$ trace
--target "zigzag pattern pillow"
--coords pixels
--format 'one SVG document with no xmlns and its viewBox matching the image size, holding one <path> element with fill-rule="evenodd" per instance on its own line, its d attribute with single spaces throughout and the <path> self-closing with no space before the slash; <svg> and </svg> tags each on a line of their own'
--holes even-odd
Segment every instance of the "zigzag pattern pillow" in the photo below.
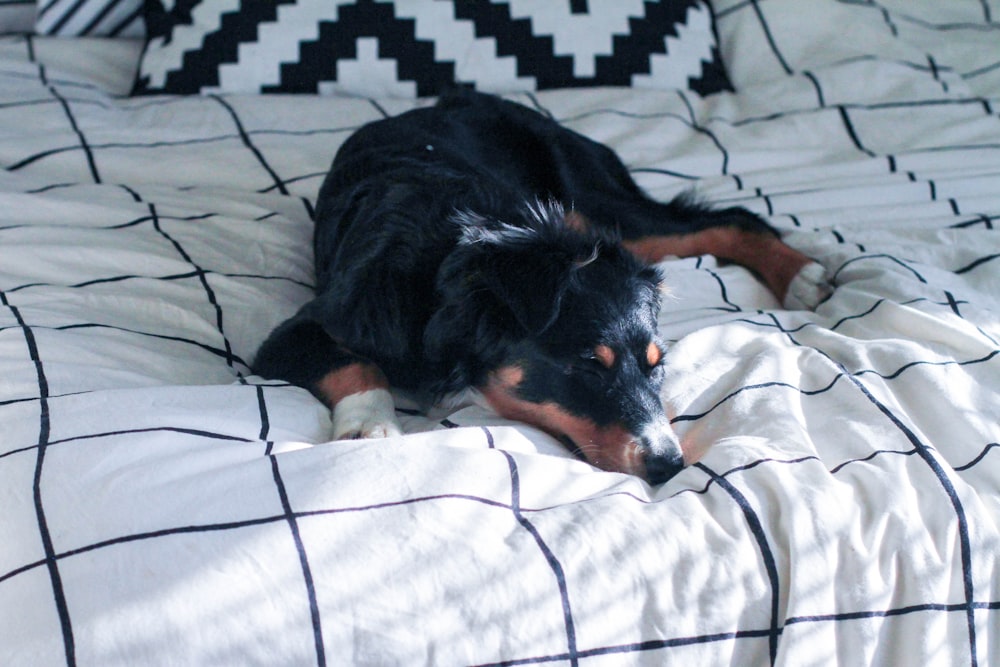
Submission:
<svg viewBox="0 0 1000 667">
<path fill-rule="evenodd" d="M 718 53 L 713 14 L 706 0 L 278 0 L 266 3 L 249 0 L 145 0 L 148 39 L 133 93 L 309 93 L 402 97 L 431 96 L 460 84 L 495 93 L 600 85 L 690 89 L 701 94 L 731 89 Z"/>
<path fill-rule="evenodd" d="M 145 37 L 145 28 L 142 18 L 143 0 L 39 0 L 35 22 L 35 31 L 41 35 L 80 36 Z"/>
</svg>

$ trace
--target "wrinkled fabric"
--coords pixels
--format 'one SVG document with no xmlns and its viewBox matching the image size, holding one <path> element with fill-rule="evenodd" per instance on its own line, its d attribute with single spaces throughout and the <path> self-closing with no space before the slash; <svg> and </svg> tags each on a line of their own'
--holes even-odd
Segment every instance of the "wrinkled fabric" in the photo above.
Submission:
<svg viewBox="0 0 1000 667">
<path fill-rule="evenodd" d="M 668 289 L 660 319 L 668 370 L 662 396 L 692 465 L 662 486 L 591 468 L 538 430 L 499 419 L 473 395 L 431 410 L 399 395 L 402 438 L 330 443 L 329 412 L 304 390 L 254 376 L 249 365 L 262 338 L 311 296 L 310 210 L 335 149 L 360 124 L 428 102 L 269 96 L 123 98 L 138 50 L 100 41 L 0 38 L 0 404 L 0 664 L 306 664 L 812 665 L 1000 663 L 1000 235 L 1000 41 L 978 2 L 863 4 L 773 1 L 717 4 L 720 36 L 737 92 L 702 99 L 682 92 L 594 89 L 514 97 L 615 148 L 644 188 L 663 200 L 686 190 L 723 205 L 743 205 L 769 217 L 791 244 L 822 263 L 836 291 L 814 311 L 785 310 L 748 271 L 703 256 L 661 263 Z"/>
</svg>

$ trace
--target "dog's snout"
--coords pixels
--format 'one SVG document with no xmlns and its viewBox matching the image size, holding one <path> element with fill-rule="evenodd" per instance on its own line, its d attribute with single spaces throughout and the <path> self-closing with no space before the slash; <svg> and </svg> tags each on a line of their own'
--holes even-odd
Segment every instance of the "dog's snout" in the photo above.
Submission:
<svg viewBox="0 0 1000 667">
<path fill-rule="evenodd" d="M 670 426 L 668 424 L 648 429 L 640 439 L 641 446 L 644 452 L 645 477 L 650 484 L 657 485 L 666 482 L 682 470 L 684 466 L 683 454 L 678 441 Z"/>
<path fill-rule="evenodd" d="M 670 452 L 671 453 L 660 454 L 649 452 L 645 458 L 645 470 L 647 481 L 652 485 L 659 485 L 669 480 L 683 469 L 684 465 L 683 457 L 676 453 Z"/>
</svg>

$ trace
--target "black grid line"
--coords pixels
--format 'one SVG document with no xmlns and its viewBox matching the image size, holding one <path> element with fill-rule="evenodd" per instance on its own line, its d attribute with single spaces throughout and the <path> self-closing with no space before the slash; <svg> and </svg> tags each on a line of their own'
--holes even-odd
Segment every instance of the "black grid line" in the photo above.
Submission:
<svg viewBox="0 0 1000 667">
<path fill-rule="evenodd" d="M 297 522 L 307 518 L 371 512 L 445 500 L 457 500 L 495 508 L 513 511 L 514 507 L 508 503 L 468 494 L 435 494 L 372 504 L 286 512 L 233 521 L 184 525 L 123 535 L 91 543 L 61 552 L 54 552 L 51 557 L 28 563 L 11 571 L 0 574 L 0 583 L 16 576 L 40 567 L 49 567 L 61 560 L 123 544 L 153 540 L 167 536 L 228 531 L 287 522 L 291 519 Z M 526 509 L 521 512 L 538 512 L 546 509 Z"/>
<path fill-rule="evenodd" d="M 214 100 L 227 111 L 236 127 L 239 135 L 246 148 L 251 151 L 255 158 L 270 176 L 274 180 L 275 186 L 281 194 L 289 194 L 289 193 L 282 180 L 269 164 L 262 153 L 253 143 L 249 135 L 244 128 L 243 124 L 234 108 L 224 99 L 217 95 L 211 95 L 210 98 Z"/>
<path fill-rule="evenodd" d="M 718 138 L 717 135 L 708 128 L 698 123 L 695 111 L 687 94 L 682 90 L 678 90 L 677 93 L 684 105 L 688 109 L 690 127 L 697 132 L 709 138 L 721 154 L 722 161 L 720 169 L 720 174 L 725 175 L 729 173 L 729 152 Z"/>
<path fill-rule="evenodd" d="M 1000 443 L 989 443 L 983 450 L 983 451 L 968 463 L 954 468 L 955 472 L 963 472 L 972 468 L 984 460 L 989 453 L 995 448 L 1000 448 Z"/>
<path fill-rule="evenodd" d="M 78 289 L 103 284 L 124 282 L 134 280 L 152 280 L 168 282 L 175 281 L 183 281 L 203 275 L 217 275 L 229 278 L 247 278 L 288 283 L 310 289 L 314 288 L 312 284 L 287 276 L 246 273 L 221 272 L 212 270 L 203 269 L 199 274 L 198 270 L 176 274 L 158 275 L 159 276 L 137 274 L 121 275 L 92 279 L 71 284 L 63 284 L 48 282 L 39 282 L 25 283 L 14 286 L 5 291 L 9 294 L 38 287 L 49 287 L 56 286 L 71 289 Z M 88 326 L 85 324 L 77 326 Z"/>
<path fill-rule="evenodd" d="M 527 530 L 545 558 L 552 572 L 557 584 L 562 607 L 567 646 L 567 652 L 570 664 L 574 666 L 578 665 L 576 629 L 569 597 L 568 585 L 563 567 L 536 527 L 524 516 L 520 506 L 520 479 L 516 461 L 508 452 L 501 451 L 507 462 L 510 474 L 511 486 L 511 510 L 518 523 Z"/>
<path fill-rule="evenodd" d="M 750 529 L 752 535 L 757 544 L 770 587 L 771 596 L 770 605 L 770 626 L 768 634 L 768 640 L 770 664 L 775 664 L 778 649 L 779 627 L 780 581 L 773 553 L 768 541 L 761 521 L 748 499 L 730 482 L 700 461 L 694 465 L 712 478 L 738 505 Z"/>
<path fill-rule="evenodd" d="M 85 136 L 79 126 L 67 99 L 59 93 L 55 86 L 49 83 L 46 78 L 44 66 L 39 65 L 39 77 L 62 108 L 73 132 L 78 138 L 80 147 L 84 153 L 91 176 L 95 183 L 100 183 L 101 179 L 94 156 Z"/>
<path fill-rule="evenodd" d="M 221 348 L 183 337 L 152 333 L 121 327 L 102 324 L 88 323 L 68 325 L 53 328 L 57 331 L 65 331 L 77 329 L 92 329 L 96 328 L 117 331 L 144 336 L 161 340 L 184 343 L 201 349 L 223 359 L 234 366 L 238 364 L 249 371 L 249 363 L 233 353 L 230 348 Z"/>
<path fill-rule="evenodd" d="M 815 89 L 817 97 L 817 103 L 818 107 L 823 108 L 826 106 L 825 97 L 823 93 L 822 86 L 816 76 L 811 72 L 805 70 L 802 74 L 810 81 Z"/>
<path fill-rule="evenodd" d="M 865 147 L 862 143 L 851 121 L 847 108 L 843 105 L 837 105 L 838 112 L 844 125 L 845 130 L 856 148 L 870 157 L 875 158 L 877 154 Z"/>
<path fill-rule="evenodd" d="M 775 646 L 785 627 L 789 625 L 899 616 L 929 611 L 940 611 L 950 613 L 966 611 L 967 605 L 928 603 L 884 610 L 866 610 L 823 615 L 788 617 L 782 626 L 773 623 L 770 629 L 750 630 L 653 640 L 632 644 L 608 646 L 556 654 L 506 660 L 487 664 L 495 665 L 541 664 L 600 656 L 650 651 L 737 639 L 767 638 L 770 646 Z M 154 539 L 171 535 L 225 531 L 284 522 L 293 519 L 347 513 L 366 512 L 442 500 L 463 500 L 520 512 L 544 512 L 549 508 L 523 508 L 478 497 L 459 494 L 439 494 L 400 501 L 379 503 L 371 505 L 293 512 L 224 523 L 183 526 L 109 539 L 54 555 L 53 559 L 58 560 L 125 543 Z M 734 473 L 744 471 L 762 463 L 799 463 L 816 457 L 805 457 L 788 461 L 759 461 L 747 466 L 740 466 L 721 474 L 711 471 L 701 464 L 696 465 L 711 476 L 704 490 L 695 493 L 705 493 L 712 484 L 727 484 L 727 494 L 732 496 L 735 487 L 725 482 L 725 478 Z M 45 565 L 46 561 L 36 561 L 0 576 L 0 583 L 12 577 Z M 1000 610 L 1000 601 L 972 603 L 973 610 Z M 643 503 L 651 502 L 621 493 L 612 493 L 607 496 L 628 497 Z M 738 496 L 733 499 L 740 503 L 742 495 L 737 492 Z M 508 461 L 512 460 L 510 454 L 502 453 Z"/>
<path fill-rule="evenodd" d="M 892 255 L 885 253 L 879 253 L 875 254 L 867 254 L 851 258 L 843 263 L 831 276 L 831 280 L 836 283 L 839 279 L 841 273 L 848 267 L 857 262 L 865 262 L 873 260 L 886 260 L 905 269 L 922 284 L 928 284 L 927 280 L 923 275 L 904 260 Z"/>
<path fill-rule="evenodd" d="M 660 640 L 651 640 L 635 643 L 610 646 L 581 650 L 575 655 L 580 659 L 584 659 L 619 655 L 638 654 L 674 648 L 731 641 L 742 639 L 754 639 L 767 638 L 772 634 L 770 630 L 743 630 L 727 633 L 715 633 L 697 636 Z M 571 654 L 555 654 L 530 658 L 516 659 L 478 665 L 475 667 L 512 667 L 520 665 L 538 665 L 556 662 L 565 662 L 571 658 Z"/>
<path fill-rule="evenodd" d="M 967 604 L 927 603 L 884 610 L 877 610 L 846 612 L 835 614 L 789 617 L 785 622 L 785 626 L 807 623 L 813 623 L 858 620 L 877 618 L 888 618 L 902 616 L 930 611 L 950 613 L 962 613 L 967 611 Z M 994 602 L 987 603 L 973 603 L 974 609 L 993 610 L 1000 608 L 1000 603 Z"/>
<path fill-rule="evenodd" d="M 1000 355 L 1000 350 L 993 350 L 982 357 L 961 361 L 954 360 L 938 361 L 928 361 L 924 360 L 909 362 L 889 373 L 878 371 L 874 369 L 863 369 L 851 372 L 846 369 L 834 374 L 833 378 L 826 384 L 815 389 L 805 389 L 798 385 L 781 381 L 771 381 L 740 386 L 724 396 L 703 412 L 679 414 L 671 419 L 671 423 L 680 423 L 702 419 L 744 392 L 775 388 L 782 388 L 796 391 L 803 396 L 815 396 L 830 392 L 842 379 L 860 377 L 864 375 L 874 375 L 884 380 L 895 380 L 911 369 L 921 367 L 939 367 L 975 365 L 989 362 Z M 795 333 L 795 329 L 785 329 L 779 324 L 774 326 L 787 334 Z M 744 322 L 755 323 L 744 320 Z"/>
<path fill-rule="evenodd" d="M 906 100 L 899 100 L 875 102 L 847 102 L 835 105 L 817 106 L 805 106 L 797 109 L 775 111 L 760 115 L 747 115 L 736 117 L 711 116 L 711 122 L 728 125 L 735 128 L 758 124 L 767 124 L 777 120 L 825 114 L 835 111 L 841 115 L 853 111 L 874 111 L 939 108 L 977 106 L 982 106 L 982 99 L 978 97 L 962 98 L 950 97 L 946 99 Z M 940 150 L 965 149 L 969 146 L 942 146 Z M 935 149 L 911 148 L 909 152 L 916 152 Z M 995 147 L 994 142 L 983 144 L 983 147 Z M 896 159 L 892 156 L 885 156 L 890 162 Z M 854 143 L 855 147 L 860 148 L 859 143 Z"/>
<path fill-rule="evenodd" d="M 700 259 L 679 266 L 680 288 L 689 276 L 710 307 L 680 303 L 671 341 L 698 330 L 697 318 L 717 329 L 727 346 L 751 341 L 750 352 L 766 355 L 764 367 L 741 361 L 729 373 L 708 377 L 718 367 L 702 365 L 706 390 L 692 397 L 673 422 L 696 439 L 705 433 L 750 434 L 769 416 L 750 414 L 744 424 L 740 396 L 769 412 L 776 405 L 801 405 L 806 421 L 837 405 L 851 405 L 844 418 L 889 434 L 885 441 L 853 441 L 843 454 L 830 447 L 831 439 L 819 433 L 814 446 L 747 452 L 736 460 L 706 458 L 661 489 L 645 488 L 640 481 L 601 477 L 561 490 L 556 499 L 526 488 L 535 458 L 543 453 L 524 453 L 520 437 L 536 443 L 534 433 L 513 431 L 518 444 L 507 451 L 510 433 L 455 413 L 440 420 L 449 428 L 471 423 L 461 431 L 449 430 L 441 439 L 467 437 L 476 464 L 495 467 L 489 477 L 514 486 L 493 495 L 452 487 L 379 489 L 374 498 L 338 492 L 306 510 L 295 507 L 296 499 L 326 492 L 298 473 L 275 442 L 279 432 L 318 438 L 325 424 L 303 392 L 286 392 L 279 383 L 247 382 L 244 359 L 272 322 L 247 322 L 219 281 L 290 308 L 309 280 L 297 276 L 302 267 L 257 276 L 242 264 L 210 267 L 200 259 L 210 243 L 174 231 L 220 213 L 241 210 L 228 204 L 196 203 L 197 212 L 185 218 L 163 215 L 173 205 L 157 200 L 155 193 L 170 189 L 207 203 L 212 189 L 171 174 L 161 156 L 181 155 L 185 160 L 228 141 L 249 177 L 234 170 L 220 188 L 255 195 L 246 219 L 227 227 L 232 212 L 209 224 L 229 242 L 242 221 L 266 248 L 272 234 L 305 222 L 260 211 L 269 196 L 296 196 L 311 217 L 311 197 L 298 195 L 320 179 L 332 156 L 325 154 L 368 117 L 385 117 L 404 105 L 371 100 L 341 115 L 337 99 L 324 106 L 330 121 L 301 116 L 275 100 L 149 98 L 111 99 L 82 75 L 66 73 L 44 60 L 24 67 L 25 55 L 11 68 L 0 64 L 0 129 L 42 113 L 54 131 L 39 144 L 16 138 L 0 147 L 11 185 L 1 191 L 36 196 L 52 220 L 20 219 L 17 211 L 0 207 L 0 254 L 6 239 L 73 242 L 75 206 L 94 192 L 108 220 L 87 222 L 87 229 L 139 229 L 146 240 L 186 258 L 191 268 L 143 276 L 145 266 L 122 265 L 115 276 L 78 271 L 72 265 L 23 275 L 0 261 L 0 323 L 3 368 L 12 368 L 16 390 L 0 392 L 0 421 L 44 414 L 45 424 L 17 423 L 15 441 L 1 436 L 0 473 L 25 490 L 26 535 L 32 540 L 47 515 L 50 545 L 3 565 L 0 580 L 5 594 L 30 582 L 35 604 L 55 620 L 59 611 L 53 573 L 61 583 L 64 608 L 69 611 L 45 631 L 56 650 L 69 634 L 80 663 L 90 659 L 87 633 L 92 622 L 73 558 L 87 554 L 97 564 L 128 565 L 124 560 L 140 554 L 156 560 L 168 536 L 217 536 L 222 545 L 242 539 L 241 529 L 285 535 L 298 551 L 281 566 L 291 583 L 300 650 L 332 659 L 342 647 L 329 640 L 339 629 L 331 627 L 328 609 L 356 604 L 362 614 L 368 602 L 360 599 L 317 600 L 310 590 L 310 571 L 317 580 L 336 572 L 338 550 L 355 547 L 336 538 L 331 552 L 294 537 L 303 521 L 356 513 L 378 523 L 380 512 L 435 502 L 466 509 L 462 516 L 498 511 L 519 518 L 509 529 L 528 538 L 527 557 L 538 558 L 546 594 L 563 600 L 562 615 L 545 620 L 556 628 L 554 646 L 537 655 L 526 646 L 508 645 L 498 657 L 473 651 L 480 661 L 502 664 L 586 664 L 589 659 L 675 659 L 681 656 L 730 652 L 794 658 L 804 636 L 829 632 L 850 640 L 862 628 L 884 627 L 890 636 L 904 624 L 918 627 L 946 624 L 949 641 L 941 653 L 959 663 L 983 664 L 991 660 L 999 602 L 984 583 L 993 539 L 976 504 L 965 499 L 990 491 L 982 480 L 994 478 L 1000 435 L 981 412 L 972 412 L 953 443 L 940 441 L 924 415 L 909 412 L 915 389 L 962 377 L 979 390 L 970 406 L 996 405 L 992 373 L 1000 359 L 989 285 L 1000 264 L 990 233 L 996 229 L 994 156 L 1000 155 L 1000 143 L 984 129 L 995 123 L 996 95 L 984 92 L 994 85 L 997 61 L 989 53 L 972 60 L 940 50 L 934 35 L 996 35 L 987 0 L 980 0 L 984 24 L 976 8 L 965 23 L 937 24 L 915 8 L 890 12 L 877 0 L 837 3 L 836 15 L 885 22 L 889 27 L 875 25 L 883 44 L 896 43 L 891 53 L 825 53 L 826 45 L 798 62 L 803 36 L 787 33 L 791 26 L 832 35 L 829 29 L 777 14 L 781 6 L 760 1 L 726 2 L 721 19 L 751 27 L 747 40 L 732 50 L 737 57 L 745 49 L 764 60 L 768 74 L 791 78 L 773 82 L 789 97 L 767 105 L 768 84 L 745 107 L 739 94 L 716 105 L 681 94 L 664 105 L 642 102 L 640 92 L 530 94 L 524 101 L 586 133 L 601 136 L 607 126 L 636 148 L 643 162 L 631 170 L 669 191 L 692 182 L 709 200 L 733 201 L 774 216 L 781 228 L 795 227 L 788 241 L 812 254 L 835 276 L 836 292 L 814 314 L 775 311 L 745 296 L 750 274 L 715 270 Z M 640 506 L 643 522 L 636 528 L 653 530 L 681 505 L 708 503 L 751 545 L 754 518 L 764 539 L 755 542 L 776 564 L 791 558 L 789 573 L 776 569 L 771 578 L 762 556 L 745 571 L 774 585 L 757 587 L 755 622 L 743 619 L 717 626 L 695 621 L 688 631 L 612 634 L 596 641 L 585 629 L 601 610 L 599 595 L 610 599 L 612 589 L 579 596 L 578 570 L 559 533 L 538 530 L 545 512 L 591 514 L 601 500 L 602 522 L 619 520 L 616 508 Z M 914 491 L 934 504 L 934 518 L 956 535 L 938 575 L 962 583 L 949 593 L 919 593 L 908 587 L 901 599 L 853 598 L 849 604 L 839 595 L 831 603 L 799 596 L 803 582 L 793 572 L 801 549 L 810 546 L 797 537 L 786 544 L 776 537 L 771 509 L 755 505 L 781 475 L 801 474 L 839 486 L 867 483 L 868 472 L 890 481 L 920 480 Z M 148 441 L 214 449 L 212 465 L 226 466 L 228 451 L 261 452 L 259 492 L 280 502 L 238 521 L 228 511 L 184 521 L 165 509 L 152 525 L 129 525 L 62 544 L 63 509 L 48 484 L 67 471 L 56 466 L 77 456 L 75 448 L 98 452 L 105 446 Z M 149 354 L 189 354 L 216 377 L 235 367 L 237 382 L 218 389 L 221 404 L 251 418 L 204 414 L 214 409 L 116 415 L 114 425 L 72 420 L 90 405 L 103 405 L 105 392 L 79 392 L 63 386 L 60 332 L 96 331 L 96 339 L 117 340 L 118 334 Z M 51 299 L 81 302 L 93 295 L 125 294 L 147 279 L 166 293 L 181 292 L 200 312 L 207 298 L 223 341 L 205 340 L 202 316 L 197 334 L 184 328 L 159 330 L 147 321 L 50 308 Z M 920 329 L 904 347 L 880 341 L 885 326 L 910 305 L 929 327 L 961 328 L 960 341 L 934 340 L 923 350 Z M 193 109 L 201 138 L 172 133 L 169 123 L 156 126 L 145 142 L 139 129 L 119 139 L 106 119 L 177 118 L 183 123 Z M 438 435 L 422 435 L 432 443 L 426 452 L 401 454 L 429 478 L 450 466 L 454 447 L 438 451 Z M 854 87 L 849 79 L 880 67 L 901 87 L 886 94 Z M 885 125 L 912 117 L 916 128 L 925 123 L 928 131 L 911 147 Z M 938 253 L 919 236 L 942 232 L 943 247 L 954 241 L 954 251 Z M 800 352 L 799 375 L 766 365 L 777 354 L 793 364 Z M 533 610 L 510 608 L 498 623 L 530 621 Z M 151 387 L 157 399 L 171 401 L 186 388 Z M 790 598 L 785 618 L 773 609 L 776 591 Z M 878 188 L 886 186 L 887 226 L 877 208 Z M 947 396 L 936 401 L 945 420 L 957 408 Z M 270 105 L 247 128 L 249 104 Z M 115 160 L 142 165 L 133 180 Z M 919 48 L 907 47 L 916 30 L 929 37 Z M 28 62 L 36 62 L 32 37 L 23 40 Z M 434 426 L 417 410 L 414 431 Z M 819 131 L 796 144 L 795 127 Z M 684 612 L 728 601 L 700 599 Z M 265 147 L 298 140 L 287 154 Z M 693 147 L 693 155 L 670 153 L 666 146 Z M 282 254 L 301 229 L 280 238 Z M 712 352 L 694 348 L 696 365 Z M 867 648 L 894 650 L 891 639 Z M 339 468 L 353 485 L 356 471 Z M 813 424 L 797 421 L 807 438 Z M 110 469 L 117 464 L 111 458 L 96 461 Z M 723 423 L 731 410 L 741 421 Z M 718 150 L 728 158 L 718 171 Z M 308 603 L 313 613 L 308 621 L 302 612 Z M 921 517 L 905 515 L 919 529 Z M 352 537 L 364 546 L 364 531 Z"/>
<path fill-rule="evenodd" d="M 299 529 L 298 523 L 294 516 L 276 456 L 270 452 L 274 444 L 268 440 L 270 424 L 263 387 L 258 384 L 256 391 L 261 421 L 260 440 L 265 441 L 274 481 L 288 525 L 294 541 L 301 568 L 309 603 L 315 647 L 317 664 L 321 667 L 326 665 L 326 660 L 319 606 L 316 595 L 311 566 Z"/>
<path fill-rule="evenodd" d="M 879 9 L 885 23 L 889 29 L 892 36 L 897 38 L 899 35 L 899 30 L 895 22 L 892 18 L 891 13 L 886 7 L 878 6 Z"/>
<path fill-rule="evenodd" d="M 993 221 L 1000 218 L 1000 216 L 991 216 L 984 214 L 978 214 L 975 218 L 950 225 L 950 228 L 956 229 L 960 229 L 972 227 L 982 224 L 985 229 L 990 230 L 994 229 Z"/>
<path fill-rule="evenodd" d="M 317 175 L 324 175 L 326 171 L 316 171 L 283 181 L 264 160 L 263 156 L 253 144 L 252 138 L 256 136 L 286 136 L 295 137 L 325 135 L 338 135 L 351 133 L 356 127 L 303 131 L 285 130 L 281 131 L 269 130 L 246 131 L 231 133 L 218 133 L 203 137 L 168 140 L 146 141 L 125 141 L 90 143 L 85 145 L 73 144 L 49 149 L 28 155 L 7 166 L 7 170 L 16 171 L 52 156 L 84 150 L 93 163 L 97 152 L 115 149 L 150 149 L 174 147 L 188 147 L 209 146 L 239 139 L 254 153 L 255 159 L 259 161 L 275 182 L 271 188 L 276 189 L 283 194 L 288 194 L 283 184 L 307 179 Z"/>
<path fill-rule="evenodd" d="M 847 369 L 824 351 L 814 347 L 812 348 L 849 377 L 852 383 L 861 393 L 911 444 L 918 455 L 931 470 L 939 482 L 955 512 L 958 523 L 958 529 L 963 587 L 966 601 L 966 611 L 972 667 L 978 666 L 977 647 L 977 636 L 975 620 L 975 594 L 973 584 L 971 546 L 969 528 L 964 507 L 955 487 L 935 453 L 891 410 L 881 401 L 856 377 L 847 373 Z M 797 345 L 801 345 L 790 333 L 787 338 Z"/>
<path fill-rule="evenodd" d="M 749 3 L 753 10 L 773 54 L 776 60 L 786 74 L 791 75 L 794 71 L 786 60 L 778 46 L 769 24 L 765 17 L 761 8 L 759 0 L 750 0 Z"/>
<path fill-rule="evenodd" d="M 239 377 L 243 374 L 235 368 L 236 360 L 230 343 L 223 326 L 223 311 L 217 300 L 214 290 L 208 282 L 206 272 L 191 257 L 184 249 L 182 245 L 162 228 L 155 204 L 149 203 L 150 217 L 155 230 L 171 244 L 186 262 L 192 265 L 209 301 L 216 313 L 216 326 L 223 339 L 227 365 L 235 371 Z"/>
<path fill-rule="evenodd" d="M 18 308 L 10 303 L 5 293 L 0 289 L 0 304 L 7 308 L 20 326 L 37 377 L 39 393 L 39 433 L 32 489 L 34 505 L 39 533 L 45 554 L 45 562 L 61 627 L 63 648 L 68 666 L 76 664 L 74 635 L 62 579 L 55 556 L 56 552 L 46 517 L 42 495 L 42 473 L 46 454 L 50 441 L 50 416 L 48 398 L 48 383 L 34 334 L 23 318 Z"/>
</svg>

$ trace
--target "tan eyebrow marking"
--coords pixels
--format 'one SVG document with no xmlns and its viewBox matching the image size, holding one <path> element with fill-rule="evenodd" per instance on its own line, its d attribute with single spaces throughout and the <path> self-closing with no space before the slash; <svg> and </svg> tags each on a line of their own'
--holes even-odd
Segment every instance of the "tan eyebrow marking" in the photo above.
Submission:
<svg viewBox="0 0 1000 667">
<path fill-rule="evenodd" d="M 565 213 L 564 220 L 565 224 L 572 229 L 578 232 L 584 233 L 589 231 L 591 229 L 591 225 L 587 218 L 578 211 L 573 208 Z"/>
<path fill-rule="evenodd" d="M 646 361 L 650 367 L 654 367 L 659 364 L 662 358 L 662 351 L 654 342 L 650 342 L 646 351 Z"/>
<path fill-rule="evenodd" d="M 594 349 L 594 357 L 605 367 L 610 369 L 614 366 L 616 359 L 616 355 L 613 349 L 607 345 L 599 344 Z"/>
</svg>

